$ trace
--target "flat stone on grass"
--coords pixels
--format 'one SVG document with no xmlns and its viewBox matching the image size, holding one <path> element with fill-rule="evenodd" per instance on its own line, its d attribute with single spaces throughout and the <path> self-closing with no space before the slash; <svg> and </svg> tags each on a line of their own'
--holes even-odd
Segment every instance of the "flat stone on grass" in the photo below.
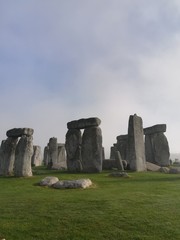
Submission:
<svg viewBox="0 0 180 240">
<path fill-rule="evenodd" d="M 109 174 L 110 177 L 120 177 L 129 178 L 130 176 L 125 172 L 120 172 L 116 171 Z"/>
<path fill-rule="evenodd" d="M 60 180 L 56 177 L 50 176 L 49 176 L 47 177 L 46 177 L 40 181 L 39 185 L 42 186 L 51 186 Z"/>
<path fill-rule="evenodd" d="M 77 180 L 67 180 L 59 181 L 54 184 L 53 183 L 53 188 L 62 189 L 69 189 L 82 188 L 84 189 L 89 187 L 93 184 L 92 183 L 90 179 L 81 179 Z"/>
</svg>

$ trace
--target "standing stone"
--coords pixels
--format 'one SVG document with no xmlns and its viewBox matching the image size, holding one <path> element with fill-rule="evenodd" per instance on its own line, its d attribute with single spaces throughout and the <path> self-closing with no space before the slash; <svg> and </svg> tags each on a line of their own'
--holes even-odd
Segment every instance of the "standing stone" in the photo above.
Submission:
<svg viewBox="0 0 180 240">
<path fill-rule="evenodd" d="M 1 143 L 0 152 L 0 176 L 4 175 L 5 171 L 5 167 L 4 154 L 5 150 L 4 152 L 4 144 L 5 140 L 4 139 Z"/>
<path fill-rule="evenodd" d="M 58 149 L 57 162 L 53 164 L 52 168 L 55 169 L 67 169 L 67 164 L 65 150 L 65 144 L 58 143 Z"/>
<path fill-rule="evenodd" d="M 14 175 L 20 177 L 25 177 L 32 176 L 31 161 L 32 156 L 33 152 L 33 140 L 32 136 L 29 136 L 23 135 L 19 141 L 16 148 L 15 156 L 14 171 Z"/>
<path fill-rule="evenodd" d="M 102 170 L 102 133 L 100 128 L 98 127 L 91 127 L 93 128 L 89 128 L 85 129 L 83 134 L 82 141 L 82 157 L 83 171 L 88 172 L 101 172 Z"/>
<path fill-rule="evenodd" d="M 130 115 L 129 119 L 128 134 L 128 151 L 127 160 L 129 164 L 131 170 L 136 171 L 146 171 L 145 149 L 143 137 L 143 126 L 141 117 L 140 117 L 135 114 L 136 115 Z"/>
<path fill-rule="evenodd" d="M 48 143 L 49 149 L 49 167 L 51 168 L 55 165 L 57 164 L 58 154 L 58 147 L 57 138 L 53 137 L 49 139 L 49 145 Z"/>
<path fill-rule="evenodd" d="M 165 167 L 170 165 L 170 154 L 168 141 L 164 133 L 166 130 L 166 124 L 159 124 L 144 129 L 145 139 L 145 146 L 146 160 L 149 162 L 156 164 L 160 166 Z"/>
<path fill-rule="evenodd" d="M 49 160 L 49 146 L 45 146 L 44 148 L 43 161 L 44 165 L 47 166 L 48 166 Z"/>
<path fill-rule="evenodd" d="M 124 169 L 122 159 L 119 151 L 115 151 L 115 157 L 116 165 L 118 169 L 118 170 L 123 171 L 124 171 Z"/>
<path fill-rule="evenodd" d="M 68 171 L 73 172 L 77 172 L 82 171 L 82 167 L 81 150 L 81 145 L 82 141 L 81 132 L 79 129 L 69 129 L 66 135 L 66 140 L 65 145 L 67 156 L 67 167 Z"/>
<path fill-rule="evenodd" d="M 127 155 L 128 139 L 128 135 L 119 135 L 121 136 L 117 136 L 117 142 L 116 147 L 117 149 L 120 153 L 123 160 L 126 160 L 127 159 Z"/>
<path fill-rule="evenodd" d="M 115 158 L 115 151 L 117 151 L 116 145 L 115 143 L 112 147 L 111 145 L 110 152 L 110 159 L 114 160 Z"/>
<path fill-rule="evenodd" d="M 34 145 L 33 148 L 33 153 L 31 161 L 32 166 L 41 166 L 42 164 L 42 158 L 41 147 L 36 145 Z"/>
</svg>

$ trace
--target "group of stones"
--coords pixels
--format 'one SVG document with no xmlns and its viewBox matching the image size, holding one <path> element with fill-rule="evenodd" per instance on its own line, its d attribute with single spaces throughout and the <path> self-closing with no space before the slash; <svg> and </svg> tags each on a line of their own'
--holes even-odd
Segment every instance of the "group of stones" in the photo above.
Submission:
<svg viewBox="0 0 180 240">
<path fill-rule="evenodd" d="M 32 165 L 37 166 L 42 164 L 42 161 L 41 150 L 40 146 L 33 146 L 33 136 L 34 130 L 30 128 L 16 128 L 6 131 L 7 139 L 2 141 L 0 149 L 0 175 L 3 176 L 9 176 L 13 175 L 19 177 L 33 176 L 32 175 Z"/>
<path fill-rule="evenodd" d="M 161 124 L 143 129 L 143 123 L 141 118 L 135 114 L 129 116 L 128 131 L 128 135 L 121 135 L 117 137 L 117 142 L 111 149 L 111 154 L 110 159 L 104 159 L 104 150 L 102 144 L 102 132 L 99 126 L 102 121 L 98 118 L 92 118 L 75 120 L 67 123 L 67 130 L 65 144 L 59 143 L 55 137 L 49 139 L 48 145 L 44 148 L 44 156 L 43 161 L 46 166 L 51 169 L 66 169 L 70 172 L 100 172 L 104 169 L 118 168 L 120 170 L 129 169 L 135 171 L 147 171 L 147 162 L 148 162 L 162 166 L 169 166 L 169 148 L 167 139 L 164 133 L 166 130 L 166 124 Z M 33 137 L 32 137 L 34 130 L 30 128 L 17 128 L 8 130 L 6 134 L 8 138 L 2 142 L 0 149 L 0 175 L 32 176 L 32 166 L 42 165 L 41 150 L 39 146 L 33 146 Z M 144 140 L 144 134 L 145 136 L 145 143 Z"/>
<path fill-rule="evenodd" d="M 102 163 L 104 163 L 104 168 L 118 167 L 119 162 L 126 162 L 126 167 L 131 170 L 136 171 L 143 171 L 147 170 L 147 163 L 152 163 L 150 166 L 153 164 L 163 167 L 170 166 L 170 160 L 169 145 L 166 137 L 163 132 L 166 132 L 166 124 L 161 124 L 155 125 L 151 127 L 145 128 L 143 130 L 143 125 L 141 117 L 140 117 L 135 114 L 129 117 L 128 131 L 128 135 L 123 135 L 117 136 L 117 141 L 111 149 L 110 160 L 106 160 Z M 144 139 L 144 134 L 145 136 L 145 142 Z"/>
</svg>

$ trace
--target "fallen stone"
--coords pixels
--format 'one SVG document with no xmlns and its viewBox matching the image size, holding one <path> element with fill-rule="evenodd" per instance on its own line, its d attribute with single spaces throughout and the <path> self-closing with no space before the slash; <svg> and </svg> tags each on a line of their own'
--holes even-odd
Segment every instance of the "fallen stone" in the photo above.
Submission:
<svg viewBox="0 0 180 240">
<path fill-rule="evenodd" d="M 67 128 L 70 129 L 83 129 L 91 127 L 96 127 L 100 125 L 101 121 L 99 118 L 95 118 L 95 117 L 93 118 L 81 119 L 72 121 L 67 123 Z"/>
<path fill-rule="evenodd" d="M 51 186 L 59 181 L 59 179 L 57 177 L 49 176 L 47 177 L 46 177 L 40 181 L 39 185 L 42 186 Z"/>
<path fill-rule="evenodd" d="M 93 184 L 92 183 L 90 179 L 81 179 L 77 180 L 67 180 L 59 181 L 54 184 L 53 183 L 53 188 L 62 189 L 67 189 L 82 188 L 84 189 L 89 187 Z"/>
<path fill-rule="evenodd" d="M 161 167 L 159 170 L 159 172 L 165 173 L 169 173 L 170 169 L 167 167 Z"/>
<path fill-rule="evenodd" d="M 13 137 L 17 138 L 22 136 L 24 135 L 28 136 L 32 136 L 34 132 L 34 130 L 30 128 L 13 128 L 15 129 L 11 129 L 6 132 L 7 137 Z"/>
<path fill-rule="evenodd" d="M 147 135 L 157 133 L 166 132 L 166 124 L 158 124 L 153 126 L 145 128 L 144 129 L 144 134 Z"/>
<path fill-rule="evenodd" d="M 149 171 L 153 171 L 154 172 L 159 171 L 159 170 L 161 167 L 157 165 L 150 162 L 146 162 L 147 170 Z"/>
<path fill-rule="evenodd" d="M 125 172 L 113 172 L 109 174 L 109 176 L 114 177 L 122 177 L 129 178 L 130 176 Z"/>
</svg>

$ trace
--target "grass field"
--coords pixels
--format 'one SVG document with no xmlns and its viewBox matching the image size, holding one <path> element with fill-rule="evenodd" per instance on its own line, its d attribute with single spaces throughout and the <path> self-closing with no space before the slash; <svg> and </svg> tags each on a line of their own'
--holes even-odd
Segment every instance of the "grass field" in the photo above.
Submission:
<svg viewBox="0 0 180 240">
<path fill-rule="evenodd" d="M 129 173 L 130 178 L 117 178 L 109 177 L 107 171 L 100 174 L 71 174 L 55 171 L 46 170 L 42 167 L 34 169 L 34 177 L 28 178 L 0 177 L 0 239 L 13 240 L 62 240 L 102 240 L 118 239 L 125 240 L 173 240 L 180 239 L 180 175 L 175 175 L 149 172 L 143 173 Z M 60 179 L 71 179 L 90 178 L 94 184 L 93 187 L 84 190 L 80 189 L 75 189 L 61 190 L 38 186 L 37 183 L 46 176 L 56 176 Z"/>
</svg>

